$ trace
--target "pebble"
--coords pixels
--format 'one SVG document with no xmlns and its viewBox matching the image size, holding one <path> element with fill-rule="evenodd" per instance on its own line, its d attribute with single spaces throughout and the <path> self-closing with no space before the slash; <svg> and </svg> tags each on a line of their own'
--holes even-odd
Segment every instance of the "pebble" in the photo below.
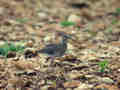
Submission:
<svg viewBox="0 0 120 90">
<path fill-rule="evenodd" d="M 91 79 L 95 77 L 94 75 L 85 75 L 86 78 Z"/>
<path fill-rule="evenodd" d="M 6 43 L 4 41 L 0 41 L 0 45 L 4 45 Z"/>
<path fill-rule="evenodd" d="M 120 72 L 120 69 L 118 69 L 118 72 Z"/>
<path fill-rule="evenodd" d="M 70 81 L 63 83 L 63 85 L 65 88 L 69 88 L 78 87 L 80 83 L 80 81 L 74 80 L 72 81 Z"/>
<path fill-rule="evenodd" d="M 80 83 L 79 87 L 78 87 L 73 90 L 92 90 L 90 89 L 94 86 L 93 85 L 83 84 L 85 83 L 81 84 Z"/>
<path fill-rule="evenodd" d="M 25 58 L 30 58 L 34 57 L 38 55 L 37 51 L 33 48 L 26 48 L 24 54 Z"/>
<path fill-rule="evenodd" d="M 48 15 L 47 14 L 43 12 L 39 12 L 38 15 L 39 16 L 41 20 L 47 20 L 48 19 Z"/>
<path fill-rule="evenodd" d="M 68 43 L 67 46 L 68 44 L 68 49 L 74 49 L 74 46 L 73 45 Z"/>
<path fill-rule="evenodd" d="M 85 75 L 78 73 L 80 72 L 71 72 L 67 74 L 67 77 L 72 80 L 74 79 L 83 77 Z"/>
<path fill-rule="evenodd" d="M 66 90 L 73 90 L 71 88 L 67 88 Z"/>
<path fill-rule="evenodd" d="M 0 7 L 0 14 L 3 14 L 4 12 L 4 8 L 2 7 Z"/>
<path fill-rule="evenodd" d="M 80 21 L 80 17 L 74 14 L 73 14 L 68 17 L 68 21 L 72 22 L 76 22 Z"/>
<path fill-rule="evenodd" d="M 16 57 L 16 52 L 10 51 L 9 51 L 7 55 L 7 58 L 11 58 Z"/>
<path fill-rule="evenodd" d="M 104 77 L 99 80 L 103 83 L 111 84 L 115 82 L 114 81 L 108 77 Z"/>
<path fill-rule="evenodd" d="M 33 42 L 32 41 L 28 41 L 26 44 L 26 46 L 31 47 L 33 46 Z"/>
<path fill-rule="evenodd" d="M 44 42 L 47 42 L 51 40 L 51 37 L 50 36 L 46 36 L 44 39 Z"/>
<path fill-rule="evenodd" d="M 47 89 L 51 86 L 47 85 L 44 85 L 46 86 L 41 87 L 41 90 L 49 90 Z"/>
</svg>

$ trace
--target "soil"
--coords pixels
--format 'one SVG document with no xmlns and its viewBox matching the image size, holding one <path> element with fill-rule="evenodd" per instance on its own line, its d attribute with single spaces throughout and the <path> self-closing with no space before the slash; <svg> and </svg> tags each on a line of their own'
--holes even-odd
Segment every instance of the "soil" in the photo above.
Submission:
<svg viewBox="0 0 120 90">
<path fill-rule="evenodd" d="M 15 52 L 9 52 L 7 57 L 0 56 L 0 90 L 120 90 L 120 29 L 120 10 L 116 10 L 120 8 L 119 0 L 0 0 L 0 45 L 7 41 L 8 42 L 17 43 L 22 42 L 26 48 L 21 53 Z M 46 45 L 50 43 L 60 43 L 61 37 L 56 34 L 58 32 L 63 32 L 69 35 L 73 38 L 68 40 L 68 48 L 63 56 L 59 57 L 55 57 L 52 62 L 51 59 L 48 55 L 36 52 L 41 49 Z M 61 22 L 68 20 L 76 22 L 76 25 L 66 26 L 65 27 L 61 26 Z M 105 61 L 106 59 L 108 64 L 104 63 L 106 66 L 102 72 L 100 63 Z"/>
</svg>

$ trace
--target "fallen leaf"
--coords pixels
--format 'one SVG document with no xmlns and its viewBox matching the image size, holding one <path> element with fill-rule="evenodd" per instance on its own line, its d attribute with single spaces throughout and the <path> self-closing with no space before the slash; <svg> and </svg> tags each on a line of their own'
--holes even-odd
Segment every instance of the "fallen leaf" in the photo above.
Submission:
<svg viewBox="0 0 120 90">
<path fill-rule="evenodd" d="M 69 81 L 64 83 L 63 86 L 66 88 L 70 87 L 68 88 L 77 87 L 80 85 L 80 81 L 73 80 L 75 81 Z"/>
<path fill-rule="evenodd" d="M 96 89 L 100 89 L 105 88 L 108 90 L 120 90 L 117 86 L 113 85 L 110 85 L 103 84 L 96 86 Z"/>
<path fill-rule="evenodd" d="M 23 70 L 27 70 L 36 68 L 37 65 L 35 63 L 28 61 L 22 60 L 20 60 L 13 63 L 14 64 L 16 68 Z"/>
</svg>

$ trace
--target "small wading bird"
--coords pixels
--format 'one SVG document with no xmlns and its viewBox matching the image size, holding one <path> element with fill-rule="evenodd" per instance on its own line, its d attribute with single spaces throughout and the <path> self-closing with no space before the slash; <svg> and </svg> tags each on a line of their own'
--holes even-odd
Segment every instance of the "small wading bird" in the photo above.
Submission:
<svg viewBox="0 0 120 90">
<path fill-rule="evenodd" d="M 39 50 L 38 52 L 41 53 L 47 54 L 49 57 L 50 55 L 50 57 L 52 60 L 53 61 L 55 57 L 60 57 L 64 55 L 66 50 L 67 50 L 67 43 L 68 39 L 71 39 L 71 36 L 67 34 L 66 34 L 63 32 L 58 32 L 58 35 L 62 37 L 61 43 L 60 41 L 58 44 L 49 44 L 44 47 L 44 48 Z"/>
</svg>

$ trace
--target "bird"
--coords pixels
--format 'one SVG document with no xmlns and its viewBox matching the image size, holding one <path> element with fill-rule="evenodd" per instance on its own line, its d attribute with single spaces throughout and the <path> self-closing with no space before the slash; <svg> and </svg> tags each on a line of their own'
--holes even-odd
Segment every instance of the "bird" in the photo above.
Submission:
<svg viewBox="0 0 120 90">
<path fill-rule="evenodd" d="M 62 41 L 61 39 L 60 43 L 56 44 L 52 44 L 54 43 L 46 45 L 44 48 L 39 50 L 38 52 L 41 53 L 47 54 L 49 56 L 54 58 L 55 57 L 60 57 L 64 55 L 67 49 L 67 42 L 69 38 L 70 40 L 71 36 L 63 32 L 59 32 L 58 35 L 60 35 L 62 37 Z"/>
</svg>

